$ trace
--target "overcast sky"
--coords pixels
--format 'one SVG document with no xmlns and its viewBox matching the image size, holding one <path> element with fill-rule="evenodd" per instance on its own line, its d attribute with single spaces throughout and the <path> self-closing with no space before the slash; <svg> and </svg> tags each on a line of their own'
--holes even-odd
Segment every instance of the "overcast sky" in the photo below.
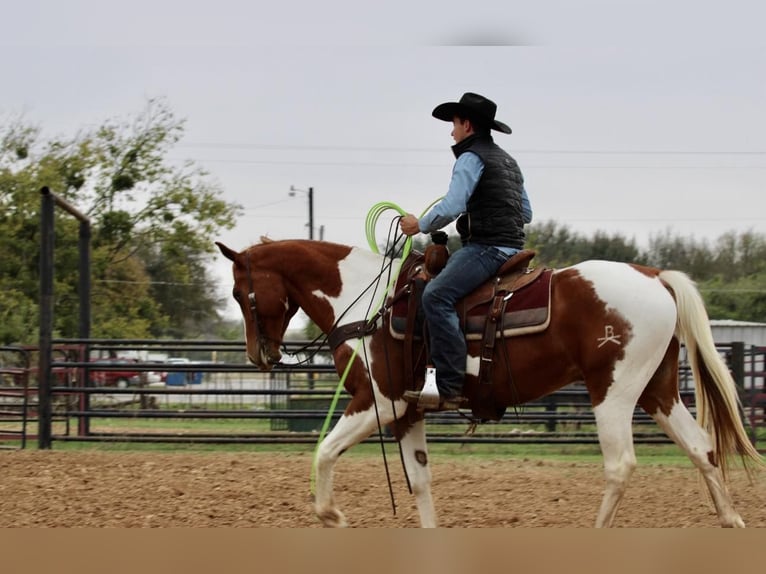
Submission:
<svg viewBox="0 0 766 574">
<path fill-rule="evenodd" d="M 644 245 L 651 235 L 668 230 L 682 235 L 714 239 L 726 231 L 766 231 L 766 63 L 766 4 L 760 0 L 515 1 L 511 0 L 446 0 L 365 2 L 361 0 L 289 1 L 197 1 L 1 0 L 0 118 L 16 115 L 41 126 L 45 135 L 74 135 L 78 129 L 140 112 L 148 98 L 163 97 L 178 117 L 187 119 L 185 138 L 172 153 L 173 160 L 195 159 L 223 187 L 225 197 L 246 207 L 235 229 L 218 238 L 240 250 L 264 234 L 274 238 L 307 237 L 308 203 L 305 192 L 289 196 L 290 188 L 314 189 L 315 237 L 366 247 L 364 221 L 369 208 L 384 200 L 418 214 L 446 191 L 452 165 L 450 125 L 430 117 L 436 104 L 457 100 L 465 90 L 482 93 L 499 104 L 497 118 L 513 127 L 513 135 L 498 134 L 495 140 L 520 162 L 537 222 L 555 220 L 587 235 L 597 230 L 622 233 Z M 218 260 L 216 269 L 229 289 L 229 264 Z"/>
</svg>

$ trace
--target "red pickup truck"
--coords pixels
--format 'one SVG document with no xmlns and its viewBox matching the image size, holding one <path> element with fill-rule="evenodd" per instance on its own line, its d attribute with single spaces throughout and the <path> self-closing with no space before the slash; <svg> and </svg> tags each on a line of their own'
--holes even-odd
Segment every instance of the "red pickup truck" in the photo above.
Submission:
<svg viewBox="0 0 766 574">
<path fill-rule="evenodd" d="M 127 358 L 100 358 L 92 361 L 90 369 L 90 378 L 93 384 L 97 386 L 113 386 L 119 388 L 126 388 L 133 385 L 139 385 L 141 372 L 130 368 L 132 364 L 136 364 L 135 360 Z M 106 365 L 115 366 L 115 369 L 103 370 L 98 369 L 98 365 Z"/>
</svg>

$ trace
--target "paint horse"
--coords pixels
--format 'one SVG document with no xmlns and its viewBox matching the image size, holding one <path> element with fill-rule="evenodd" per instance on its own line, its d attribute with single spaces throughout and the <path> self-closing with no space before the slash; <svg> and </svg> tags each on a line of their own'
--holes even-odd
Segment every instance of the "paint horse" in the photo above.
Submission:
<svg viewBox="0 0 766 574">
<path fill-rule="evenodd" d="M 632 431 L 633 410 L 639 404 L 684 451 L 702 474 L 722 527 L 744 527 L 726 487 L 727 467 L 738 454 L 748 472 L 764 462 L 749 440 L 739 415 L 737 394 L 730 374 L 714 345 L 706 309 L 694 284 L 684 273 L 623 263 L 593 260 L 553 271 L 550 280 L 550 319 L 544 331 L 509 338 L 497 338 L 491 384 L 493 400 L 501 407 L 520 404 L 542 397 L 575 381 L 583 381 L 592 403 L 605 470 L 605 490 L 595 523 L 598 527 L 611 526 L 636 462 Z M 240 253 L 218 242 L 221 253 L 233 262 L 234 295 L 244 318 L 247 359 L 266 372 L 281 360 L 280 347 L 290 320 L 299 308 L 327 335 L 346 325 L 366 321 L 382 294 L 370 289 L 384 266 L 385 257 L 366 250 L 323 241 L 264 239 Z M 431 493 L 431 473 L 428 463 L 424 412 L 401 398 L 411 377 L 404 371 L 405 343 L 391 334 L 386 313 L 379 314 L 377 328 L 360 330 L 358 338 L 339 343 L 332 353 L 339 375 L 348 369 L 345 388 L 352 398 L 337 423 L 318 448 L 315 463 L 315 512 L 325 526 L 346 526 L 346 519 L 333 500 L 333 468 L 342 453 L 374 433 L 380 424 L 387 425 L 400 444 L 404 464 L 423 527 L 436 527 L 437 519 Z M 680 343 L 686 345 L 696 389 L 697 421 L 680 399 L 678 381 Z M 480 342 L 469 340 L 464 394 L 470 401 L 479 398 Z M 361 342 L 359 354 L 352 349 Z"/>
</svg>

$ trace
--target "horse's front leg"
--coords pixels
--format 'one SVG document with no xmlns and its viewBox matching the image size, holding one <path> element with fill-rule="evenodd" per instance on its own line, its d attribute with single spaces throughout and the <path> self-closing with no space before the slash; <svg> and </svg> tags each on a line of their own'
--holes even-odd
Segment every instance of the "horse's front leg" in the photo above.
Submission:
<svg viewBox="0 0 766 574">
<path fill-rule="evenodd" d="M 315 511 L 317 516 L 326 527 L 344 527 L 348 524 L 343 514 L 336 506 L 333 495 L 333 473 L 334 467 L 340 455 L 372 434 L 377 428 L 378 423 L 373 405 L 366 410 L 349 415 L 345 414 L 341 417 L 333 429 L 319 446 L 315 461 Z M 387 424 L 394 418 L 386 409 L 380 409 L 381 424 Z M 406 411 L 405 406 L 401 406 L 401 412 Z"/>
<path fill-rule="evenodd" d="M 425 421 L 421 418 L 411 426 L 400 440 L 406 469 L 419 513 L 422 528 L 433 528 L 437 526 L 437 521 L 432 497 L 431 488 L 432 477 L 429 465 L 426 441 Z"/>
</svg>

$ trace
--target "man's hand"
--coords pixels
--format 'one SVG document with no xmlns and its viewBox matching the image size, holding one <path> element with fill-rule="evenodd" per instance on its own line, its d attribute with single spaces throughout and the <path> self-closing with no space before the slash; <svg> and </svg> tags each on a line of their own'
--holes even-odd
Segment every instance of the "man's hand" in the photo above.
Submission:
<svg viewBox="0 0 766 574">
<path fill-rule="evenodd" d="M 402 231 L 405 235 L 410 236 L 414 235 L 420 232 L 418 224 L 418 218 L 413 215 L 408 213 L 408 214 L 402 217 L 400 221 L 400 227 Z"/>
</svg>

